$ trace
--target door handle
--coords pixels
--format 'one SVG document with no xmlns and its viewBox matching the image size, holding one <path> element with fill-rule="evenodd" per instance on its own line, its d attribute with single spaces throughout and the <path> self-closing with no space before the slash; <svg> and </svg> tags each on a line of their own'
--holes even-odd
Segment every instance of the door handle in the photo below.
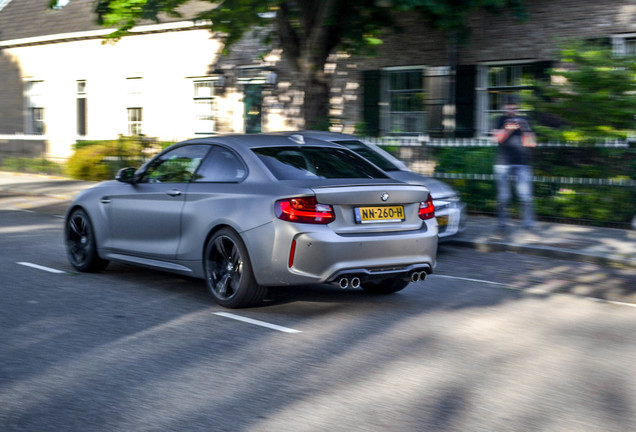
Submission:
<svg viewBox="0 0 636 432">
<path fill-rule="evenodd" d="M 108 197 L 102 197 L 100 201 L 103 204 L 107 204 L 111 203 L 111 199 Z"/>
<path fill-rule="evenodd" d="M 181 195 L 183 193 L 180 190 L 176 189 L 172 189 L 166 193 L 172 197 L 176 197 Z"/>
</svg>

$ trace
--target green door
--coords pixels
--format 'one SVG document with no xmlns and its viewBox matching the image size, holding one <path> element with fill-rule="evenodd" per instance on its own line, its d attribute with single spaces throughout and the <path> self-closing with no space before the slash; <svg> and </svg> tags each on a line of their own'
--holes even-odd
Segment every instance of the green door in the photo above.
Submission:
<svg viewBox="0 0 636 432">
<path fill-rule="evenodd" d="M 261 121 L 262 99 L 263 99 L 262 92 L 262 86 L 257 84 L 250 84 L 245 86 L 244 93 L 245 117 L 245 133 L 257 133 L 261 132 Z"/>
</svg>

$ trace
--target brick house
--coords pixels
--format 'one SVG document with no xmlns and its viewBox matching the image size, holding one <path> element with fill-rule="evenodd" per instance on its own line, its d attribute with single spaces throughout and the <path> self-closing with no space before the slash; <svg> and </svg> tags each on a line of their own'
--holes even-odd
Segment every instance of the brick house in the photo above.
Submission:
<svg viewBox="0 0 636 432">
<path fill-rule="evenodd" d="M 525 2 L 528 19 L 521 23 L 515 20 L 511 11 L 496 15 L 484 12 L 474 15 L 470 22 L 471 35 L 466 45 L 457 47 L 455 54 L 456 67 L 451 67 L 448 45 L 444 35 L 428 30 L 422 31 L 416 16 L 410 15 L 403 19 L 405 33 L 388 35 L 379 56 L 359 61 L 362 104 L 357 107 L 361 112 L 348 111 L 344 122 L 363 121 L 372 134 L 382 136 L 392 134 L 429 134 L 433 136 L 448 136 L 469 137 L 482 136 L 490 130 L 492 118 L 498 114 L 506 94 L 520 92 L 530 87 L 532 77 L 542 76 L 547 68 L 555 65 L 558 40 L 570 38 L 581 38 L 605 42 L 612 45 L 617 53 L 636 53 L 636 3 L 632 0 L 620 0 L 609 2 L 589 0 L 536 0 Z M 424 98 L 423 105 L 416 100 L 419 96 Z"/>
<path fill-rule="evenodd" d="M 141 134 L 166 140 L 180 140 L 204 134 L 288 130 L 303 127 L 300 112 L 303 94 L 278 50 L 269 50 L 261 44 L 257 29 L 233 48 L 230 55 L 220 56 L 221 42 L 201 24 L 186 19 L 211 4 L 187 4 L 182 19 L 167 18 L 160 24 L 144 24 L 116 43 L 103 43 L 102 38 L 108 31 L 94 24 L 93 0 L 71 0 L 57 10 L 48 10 L 48 0 L 0 0 L 0 155 L 39 155 L 63 159 L 71 154 L 71 146 L 77 139 L 111 139 L 121 135 Z M 386 34 L 378 57 L 364 58 L 334 53 L 325 69 L 331 81 L 331 112 L 334 129 L 351 132 L 363 125 L 366 132 L 375 135 L 398 134 L 471 137 L 484 135 L 490 128 L 489 119 L 498 112 L 504 94 L 529 89 L 528 77 L 540 75 L 555 61 L 555 38 L 579 37 L 606 40 L 619 52 L 636 52 L 636 5 L 633 0 L 617 0 L 610 3 L 591 0 L 527 1 L 528 22 L 516 23 L 511 14 L 476 14 L 471 20 L 472 35 L 467 44 L 451 51 L 443 34 L 427 29 L 413 13 L 397 17 L 404 31 Z"/>
</svg>

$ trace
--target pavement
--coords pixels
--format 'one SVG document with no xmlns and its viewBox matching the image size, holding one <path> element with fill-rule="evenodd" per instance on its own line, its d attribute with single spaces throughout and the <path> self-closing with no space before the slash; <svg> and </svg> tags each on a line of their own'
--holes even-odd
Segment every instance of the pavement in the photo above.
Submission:
<svg viewBox="0 0 636 432">
<path fill-rule="evenodd" d="M 564 224 L 540 221 L 534 233 L 528 233 L 521 229 L 516 221 L 512 221 L 511 229 L 505 237 L 497 237 L 496 232 L 496 219 L 491 217 L 469 215 L 464 232 L 442 242 L 445 244 L 472 248 L 482 251 L 489 252 L 510 251 L 553 258 L 597 263 L 603 265 L 631 268 L 636 269 L 636 230 L 630 230 L 579 225 Z M 5 206 L 29 210 L 45 207 L 63 209 L 80 191 L 96 184 L 95 182 L 74 180 L 62 177 L 5 172 L 0 171 L 0 191 L 3 195 L 13 197 Z"/>
</svg>

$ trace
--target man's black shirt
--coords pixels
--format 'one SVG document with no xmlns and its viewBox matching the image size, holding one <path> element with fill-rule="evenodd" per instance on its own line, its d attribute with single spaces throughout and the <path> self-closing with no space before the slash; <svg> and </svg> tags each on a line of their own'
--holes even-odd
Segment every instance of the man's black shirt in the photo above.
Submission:
<svg viewBox="0 0 636 432">
<path fill-rule="evenodd" d="M 508 138 L 499 144 L 496 163 L 506 165 L 530 165 L 530 154 L 529 149 L 523 146 L 523 133 L 532 131 L 525 117 L 513 116 L 502 116 L 497 119 L 496 129 L 505 129 L 506 125 L 515 124 L 519 126 L 516 130 L 514 130 Z"/>
</svg>

